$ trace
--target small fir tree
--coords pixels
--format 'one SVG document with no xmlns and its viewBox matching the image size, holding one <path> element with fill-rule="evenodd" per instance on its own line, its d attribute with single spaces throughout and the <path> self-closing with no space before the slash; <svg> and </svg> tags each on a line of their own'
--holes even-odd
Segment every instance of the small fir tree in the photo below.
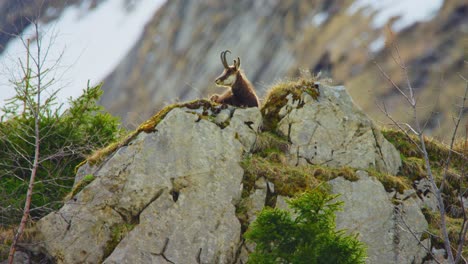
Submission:
<svg viewBox="0 0 468 264">
<path fill-rule="evenodd" d="M 294 213 L 285 210 L 268 208 L 263 209 L 256 220 L 245 234 L 245 238 L 249 241 L 256 243 L 255 251 L 249 255 L 249 263 L 284 263 L 331 264 L 335 263 L 346 264 L 365 263 L 366 254 L 364 244 L 358 240 L 356 236 L 347 235 L 343 230 L 336 231 L 335 212 L 341 209 L 343 203 L 335 201 L 336 195 L 330 195 L 323 191 L 316 190 L 312 192 L 307 192 L 287 202 Z"/>
</svg>

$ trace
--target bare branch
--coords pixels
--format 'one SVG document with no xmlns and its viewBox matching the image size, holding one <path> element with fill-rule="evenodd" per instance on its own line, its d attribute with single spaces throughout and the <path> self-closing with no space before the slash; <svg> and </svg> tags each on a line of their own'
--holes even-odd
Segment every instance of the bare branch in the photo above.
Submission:
<svg viewBox="0 0 468 264">
<path fill-rule="evenodd" d="M 453 150 L 454 145 L 459 126 L 462 119 L 466 101 L 467 101 L 468 95 L 468 81 L 465 80 L 466 84 L 464 95 L 462 99 L 461 107 L 460 107 L 457 118 L 456 119 L 455 126 L 450 143 L 449 150 Z M 449 151 L 447 159 L 446 159 L 444 172 L 443 179 L 441 183 L 439 188 L 443 190 L 444 189 L 444 185 L 447 177 L 447 174 L 451 160 L 452 155 L 453 151 Z M 466 79 L 464 78 L 462 77 L 462 79 Z"/>
<path fill-rule="evenodd" d="M 446 212 L 443 195 L 441 191 L 447 176 L 453 150 L 456 134 L 461 120 L 468 91 L 468 87 L 465 91 L 465 95 L 463 99 L 462 107 L 459 112 L 456 121 L 455 129 L 450 146 L 450 150 L 445 164 L 445 168 L 442 182 L 440 187 L 437 186 L 429 158 L 429 154 L 427 150 L 424 133 L 418 114 L 418 101 L 415 96 L 415 91 L 413 86 L 409 77 L 408 68 L 402 58 L 396 41 L 392 42 L 392 50 L 391 55 L 395 63 L 401 68 L 407 87 L 408 92 L 404 92 L 382 69 L 378 63 L 374 62 L 382 74 L 408 103 L 412 110 L 412 116 L 414 124 L 414 129 L 409 126 L 414 133 L 419 136 L 418 149 L 421 153 L 424 160 L 427 175 L 437 202 L 440 219 L 440 228 L 444 245 L 449 263 L 456 263 L 454 257 L 450 239 L 448 233 L 446 219 Z M 408 136 L 403 124 L 393 119 L 386 109 L 385 104 L 383 108 L 379 106 L 380 110 L 402 131 Z M 466 223 L 465 221 L 459 236 L 466 235 Z M 459 261 L 461 257 L 461 250 L 457 250 L 456 260 Z M 464 237 L 458 242 L 458 248 L 460 248 L 460 244 Z"/>
<path fill-rule="evenodd" d="M 408 134 L 407 131 L 403 126 L 407 127 L 410 131 L 417 135 L 419 134 L 408 124 L 406 123 L 400 123 L 395 120 L 386 110 L 387 109 L 382 108 L 380 105 L 376 104 L 379 109 L 386 115 L 386 117 L 390 119 L 394 125 L 398 127 L 407 137 L 418 149 L 421 153 L 422 151 L 422 150 L 419 145 L 419 143 L 418 143 L 411 138 L 411 135 Z"/>
<path fill-rule="evenodd" d="M 411 100 L 410 99 L 401 89 L 388 75 L 375 60 L 374 63 L 377 67 L 383 76 L 391 83 L 393 87 L 397 89 L 400 94 L 411 104 Z"/>
<path fill-rule="evenodd" d="M 462 258 L 465 263 L 468 262 L 463 258 L 462 254 L 463 252 L 463 248 L 468 230 L 468 218 L 466 210 L 468 209 L 464 205 L 464 193 L 459 190 L 459 197 L 462 210 L 463 214 L 463 220 L 461 229 L 459 233 L 459 240 L 458 244 L 457 253 L 455 257 L 455 263 L 458 263 Z M 462 117 L 460 113 L 463 114 L 464 107 L 467 96 L 468 90 L 468 80 L 460 74 L 459 75 L 463 81 L 464 80 L 466 84 L 462 107 L 460 110 L 459 116 L 460 121 Z M 465 135 L 464 140 L 463 153 L 468 153 L 468 122 L 465 128 Z M 466 167 L 468 163 L 464 163 L 462 169 L 460 181 L 461 181 L 466 177 L 465 172 Z M 460 183 L 460 190 L 462 185 Z"/>
<path fill-rule="evenodd" d="M 403 212 L 402 212 L 398 215 L 401 222 L 404 225 L 405 229 L 401 228 L 404 230 L 410 233 L 413 237 L 418 243 L 421 246 L 425 249 L 427 253 L 431 255 L 432 258 L 436 263 L 441 264 L 441 262 L 439 262 L 432 252 L 419 238 L 419 237 L 412 229 L 407 223 L 403 216 L 402 215 L 404 212 L 403 204 L 400 204 Z"/>
</svg>

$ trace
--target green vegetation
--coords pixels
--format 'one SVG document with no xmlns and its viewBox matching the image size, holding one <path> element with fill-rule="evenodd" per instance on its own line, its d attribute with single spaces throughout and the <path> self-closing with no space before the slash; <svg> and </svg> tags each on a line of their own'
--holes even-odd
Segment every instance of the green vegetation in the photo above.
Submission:
<svg viewBox="0 0 468 264">
<path fill-rule="evenodd" d="M 372 176 L 374 177 L 382 183 L 386 191 L 389 192 L 396 191 L 400 193 L 403 193 L 404 191 L 412 188 L 412 182 L 408 177 L 404 176 L 398 176 L 392 175 L 385 173 L 380 172 L 373 169 L 367 169 L 366 171 Z"/>
<path fill-rule="evenodd" d="M 442 237 L 442 233 L 440 227 L 441 224 L 440 215 L 438 212 L 434 212 L 427 208 L 423 208 L 422 212 L 429 224 L 428 233 L 424 236 L 431 239 L 431 244 L 436 248 L 444 248 L 444 245 Z M 449 213 L 445 218 L 447 227 L 448 234 L 450 241 L 456 245 L 458 244 L 460 236 L 460 232 L 463 222 L 463 217 L 451 217 Z M 465 241 L 464 247 L 463 245 L 462 255 L 465 259 L 468 258 L 468 246 Z"/>
<path fill-rule="evenodd" d="M 63 199 L 66 201 L 70 199 L 78 193 L 85 187 L 95 179 L 94 175 L 90 174 L 84 176 L 72 189 L 70 193 L 66 195 L 67 196 Z"/>
<path fill-rule="evenodd" d="M 460 192 L 468 187 L 468 183 L 465 176 L 468 165 L 468 144 L 463 140 L 458 140 L 454 146 L 454 150 L 451 154 L 449 168 L 443 191 L 448 209 L 452 209 L 446 213 L 451 217 L 462 217 L 458 212 L 462 211 L 458 199 Z M 415 143 L 419 142 L 418 138 L 414 136 L 407 136 L 404 132 L 393 130 L 382 130 L 383 135 L 400 151 L 403 165 L 401 171 L 401 175 L 413 181 L 423 179 L 427 177 L 426 167 L 421 153 Z M 438 185 L 442 182 L 446 164 L 450 152 L 449 147 L 431 138 L 426 137 L 425 142 L 430 162 L 432 172 Z"/>
<path fill-rule="evenodd" d="M 257 139 L 256 140 L 255 145 L 252 151 L 253 153 L 261 156 L 262 157 L 266 157 L 271 154 L 278 153 L 286 153 L 289 149 L 289 143 L 285 137 L 282 137 L 274 133 L 266 131 L 261 133 L 257 135 Z"/>
<path fill-rule="evenodd" d="M 315 188 L 324 181 L 328 181 L 337 177 L 343 177 L 351 181 L 357 181 L 358 177 L 355 172 L 355 169 L 345 167 L 341 168 L 331 168 L 317 165 L 315 166 L 294 166 L 286 163 L 278 162 L 287 160 L 280 154 L 270 154 L 269 157 L 263 157 L 256 155 L 245 159 L 242 164 L 244 170 L 244 191 L 248 193 L 252 191 L 256 178 L 264 177 L 275 184 L 275 192 L 280 195 L 289 196 L 293 196 L 298 193 Z"/>
<path fill-rule="evenodd" d="M 384 129 L 381 132 L 387 140 L 388 140 L 399 150 L 402 155 L 402 160 L 407 161 L 411 158 L 421 159 L 421 153 L 417 146 L 413 143 L 418 143 L 419 139 L 415 136 L 407 136 L 403 131 Z M 432 138 L 425 137 L 425 142 L 431 164 L 431 166 L 438 167 L 444 166 L 445 163 L 450 151 L 448 146 Z M 461 171 L 467 165 L 468 155 L 468 146 L 465 140 L 461 140 L 455 141 L 454 150 L 452 153 L 450 165 L 453 169 Z M 412 159 L 413 164 L 416 159 Z"/>
<path fill-rule="evenodd" d="M 109 256 L 120 242 L 135 226 L 134 224 L 130 224 L 124 223 L 122 224 L 114 225 L 110 228 L 111 234 L 111 240 L 109 241 L 104 249 L 104 254 L 103 259 L 104 259 Z"/>
<path fill-rule="evenodd" d="M 268 197 L 267 205 L 275 206 L 276 195 L 296 197 L 288 202 L 295 214 L 277 209 L 265 208 L 244 236 L 257 244 L 257 249 L 250 257 L 251 263 L 276 263 L 280 260 L 289 263 L 363 263 L 365 254 L 362 244 L 354 237 L 345 235 L 343 231 L 335 231 L 334 214 L 342 204 L 331 201 L 336 197 L 326 194 L 325 182 L 340 176 L 352 182 L 359 179 L 354 168 L 333 168 L 317 165 L 296 166 L 289 163 L 286 156 L 291 145 L 286 138 L 276 132 L 280 110 L 287 102 L 288 95 L 302 107 L 304 92 L 314 99 L 318 98 L 319 92 L 313 79 L 300 79 L 295 81 L 280 83 L 271 89 L 261 110 L 264 120 L 263 131 L 259 133 L 251 155 L 246 156 L 242 163 L 244 174 L 242 199 L 236 209 L 236 213 L 242 223 L 242 230 L 248 230 L 247 199 L 252 194 L 256 180 L 263 177 L 275 185 L 275 193 Z M 173 108 L 204 109 L 199 118 L 211 120 L 224 107 L 207 100 L 199 100 L 167 106 L 132 132 L 123 137 L 117 119 L 104 112 L 95 104 L 102 92 L 98 86 L 86 90 L 81 97 L 71 102 L 71 108 L 63 113 L 46 108 L 42 112 L 40 128 L 43 136 L 41 143 L 42 157 L 50 157 L 41 163 L 33 199 L 32 219 L 37 219 L 49 211 L 61 207 L 64 194 L 69 193 L 68 199 L 74 196 L 95 179 L 94 175 L 88 174 L 71 190 L 74 179 L 74 167 L 87 156 L 83 163 L 98 164 L 120 147 L 127 145 L 141 132 L 151 133 Z M 29 143 L 34 125 L 33 115 L 17 101 L 4 109 L 8 121 L 0 122 L 0 208 L 9 208 L 8 219 L 1 219 L 1 225 L 17 223 L 22 212 L 29 174 L 30 156 L 34 148 Z M 409 137 L 400 131 L 382 130 L 383 135 L 400 150 L 403 165 L 398 175 L 389 175 L 368 168 L 369 175 L 377 178 L 389 192 L 395 190 L 399 192 L 410 189 L 414 181 L 426 178 L 427 174 L 424 161 L 417 147 L 413 142 L 419 142 L 417 137 Z M 451 241 L 457 241 L 458 231 L 462 222 L 458 197 L 460 190 L 466 190 L 466 170 L 468 149 L 465 141 L 456 143 L 444 192 L 448 210 L 448 225 Z M 435 176 L 440 184 L 449 151 L 448 147 L 427 137 L 426 143 Z M 423 211 L 430 225 L 430 234 L 426 234 L 435 245 L 443 245 L 440 238 L 439 215 L 428 210 Z M 105 250 L 109 255 L 122 238 L 133 228 L 134 224 L 124 224 L 111 227 L 112 238 Z M 69 153 L 63 150 L 76 150 Z"/>
<path fill-rule="evenodd" d="M 122 132 L 120 128 L 118 119 L 103 111 L 102 107 L 95 104 L 102 94 L 101 85 L 94 87 L 88 87 L 80 97 L 74 100 L 70 100 L 70 108 L 62 112 L 59 108 L 54 111 L 55 97 L 51 97 L 43 104 L 38 118 L 40 122 L 40 162 L 32 199 L 31 215 L 32 219 L 37 219 L 51 211 L 60 207 L 62 199 L 70 190 L 74 181 L 74 167 L 95 149 L 105 146 L 119 138 Z M 30 102 L 35 101 L 30 98 L 34 93 L 22 96 L 17 95 L 2 109 L 5 113 L 0 124 L 0 208 L 5 211 L 1 214 L 8 217 L 0 219 L 0 225 L 7 225 L 18 222 L 22 214 L 30 173 L 31 163 L 33 159 L 34 147 L 34 117 Z"/>
<path fill-rule="evenodd" d="M 285 210 L 265 208 L 258 216 L 244 236 L 248 241 L 256 243 L 255 251 L 249 255 L 249 263 L 295 263 L 299 264 L 332 263 L 348 264 L 365 263 L 366 254 L 364 244 L 359 241 L 356 236 L 346 235 L 344 231 L 335 231 L 335 212 L 341 209 L 342 202 L 333 201 L 337 196 L 330 195 L 320 190 L 316 190 L 305 193 L 287 202 L 294 212 L 294 216 L 289 212 Z"/>
</svg>

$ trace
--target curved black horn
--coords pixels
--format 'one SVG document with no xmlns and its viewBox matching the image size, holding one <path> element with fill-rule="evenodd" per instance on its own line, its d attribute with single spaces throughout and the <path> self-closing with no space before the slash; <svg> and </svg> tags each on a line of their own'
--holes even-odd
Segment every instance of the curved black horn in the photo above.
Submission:
<svg viewBox="0 0 468 264">
<path fill-rule="evenodd" d="M 223 56 L 225 52 L 223 50 L 220 55 L 220 58 L 222 63 L 225 68 L 226 68 L 225 63 L 223 57 Z"/>
<path fill-rule="evenodd" d="M 221 56 L 221 61 L 224 67 L 225 68 L 227 69 L 229 67 L 226 60 L 226 53 L 229 53 L 227 52 L 232 53 L 228 50 L 221 52 L 220 58 Z"/>
</svg>

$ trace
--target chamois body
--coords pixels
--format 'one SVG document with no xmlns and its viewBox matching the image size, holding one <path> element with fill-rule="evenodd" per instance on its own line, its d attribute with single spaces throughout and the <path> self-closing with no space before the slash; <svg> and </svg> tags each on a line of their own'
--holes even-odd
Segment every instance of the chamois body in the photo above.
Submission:
<svg viewBox="0 0 468 264">
<path fill-rule="evenodd" d="M 225 57 L 227 52 L 231 52 L 227 50 L 221 53 L 221 60 L 225 69 L 221 75 L 216 79 L 215 83 L 220 86 L 230 87 L 226 92 L 221 95 L 216 94 L 211 96 L 210 100 L 218 103 L 227 104 L 235 106 L 246 107 L 259 107 L 259 101 L 252 84 L 248 80 L 245 76 L 240 69 L 240 58 L 234 60 L 234 64 L 232 66 L 228 66 Z"/>
</svg>

